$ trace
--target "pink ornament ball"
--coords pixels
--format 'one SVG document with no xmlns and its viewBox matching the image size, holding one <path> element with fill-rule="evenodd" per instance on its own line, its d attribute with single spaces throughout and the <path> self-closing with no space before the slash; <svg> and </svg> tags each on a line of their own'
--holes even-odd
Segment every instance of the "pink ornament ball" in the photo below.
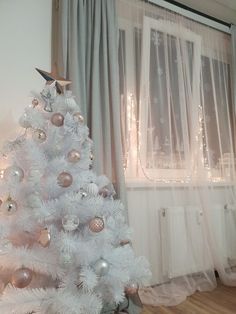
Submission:
<svg viewBox="0 0 236 314">
<path fill-rule="evenodd" d="M 58 127 L 62 126 L 64 123 L 64 116 L 60 113 L 54 113 L 51 118 L 51 123 L 54 125 Z"/>
<path fill-rule="evenodd" d="M 19 268 L 21 269 L 17 269 L 12 275 L 11 280 L 12 285 L 17 288 L 24 288 L 28 286 L 31 282 L 33 277 L 33 273 L 30 269 L 26 268 Z"/>
<path fill-rule="evenodd" d="M 81 114 L 80 112 L 77 112 L 73 114 L 73 117 L 77 119 L 79 122 L 83 123 L 84 122 L 84 118 Z"/>
<path fill-rule="evenodd" d="M 70 186 L 73 182 L 73 178 L 71 174 L 66 172 L 63 172 L 59 174 L 57 178 L 57 182 L 59 186 L 66 188 Z"/>
<path fill-rule="evenodd" d="M 70 151 L 67 156 L 68 161 L 72 163 L 77 163 L 80 159 L 81 157 L 80 152 L 74 149 Z"/>
<path fill-rule="evenodd" d="M 93 233 L 98 233 L 102 231 L 104 228 L 104 221 L 103 219 L 99 217 L 94 217 L 96 218 L 91 219 L 89 223 L 89 227 L 90 231 L 95 232 Z"/>
</svg>

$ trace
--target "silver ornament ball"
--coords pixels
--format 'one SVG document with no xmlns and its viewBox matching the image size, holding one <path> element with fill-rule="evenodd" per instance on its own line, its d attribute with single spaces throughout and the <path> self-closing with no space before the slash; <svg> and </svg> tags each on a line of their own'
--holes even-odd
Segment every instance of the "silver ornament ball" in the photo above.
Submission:
<svg viewBox="0 0 236 314">
<path fill-rule="evenodd" d="M 26 268 L 19 268 L 21 269 L 17 269 L 12 275 L 11 280 L 12 285 L 17 288 L 24 288 L 28 286 L 31 282 L 33 277 L 33 273 L 30 269 Z"/>
<path fill-rule="evenodd" d="M 57 182 L 59 186 L 66 188 L 70 186 L 73 182 L 73 178 L 71 174 L 66 172 L 63 172 L 59 174 L 57 178 Z"/>
<path fill-rule="evenodd" d="M 94 265 L 93 268 L 96 274 L 96 275 L 101 276 L 103 276 L 107 274 L 109 270 L 110 267 L 108 262 L 102 258 L 98 260 L 97 260 Z"/>
<path fill-rule="evenodd" d="M 77 229 L 79 225 L 79 219 L 76 215 L 68 214 L 69 215 L 65 215 L 62 219 L 62 225 L 64 230 L 69 232 L 73 231 Z"/>
<path fill-rule="evenodd" d="M 42 130 L 40 129 L 36 129 L 33 133 L 32 137 L 33 139 L 34 140 L 39 143 L 42 143 L 46 141 L 47 137 L 46 133 Z"/>
<path fill-rule="evenodd" d="M 96 218 L 91 219 L 89 223 L 89 228 L 92 232 L 97 233 L 101 232 L 104 228 L 104 221 L 103 219 L 99 217 L 94 217 Z"/>
<path fill-rule="evenodd" d="M 55 126 L 59 127 L 63 125 L 64 123 L 64 116 L 60 113 L 54 113 L 51 118 L 51 123 Z"/>
<path fill-rule="evenodd" d="M 11 215 L 15 213 L 17 211 L 18 207 L 17 203 L 9 197 L 6 201 L 2 204 L 0 209 L 2 213 L 3 213 L 10 216 Z"/>
<path fill-rule="evenodd" d="M 77 163 L 80 159 L 81 157 L 80 152 L 74 149 L 70 151 L 67 156 L 68 161 L 72 163 Z"/>
<path fill-rule="evenodd" d="M 24 176 L 24 172 L 20 167 L 16 166 L 11 166 L 6 169 L 5 168 L 4 174 L 4 178 L 7 180 L 14 180 L 16 182 L 21 182 L 23 180 Z"/>
</svg>

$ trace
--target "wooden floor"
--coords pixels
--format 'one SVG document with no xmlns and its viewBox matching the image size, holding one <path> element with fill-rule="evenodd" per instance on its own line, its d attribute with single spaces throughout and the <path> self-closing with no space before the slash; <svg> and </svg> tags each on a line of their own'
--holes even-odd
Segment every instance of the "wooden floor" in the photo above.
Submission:
<svg viewBox="0 0 236 314">
<path fill-rule="evenodd" d="M 157 307 L 145 306 L 143 310 L 142 314 L 236 314 L 236 288 L 228 287 L 219 284 L 217 288 L 213 291 L 209 292 L 198 292 L 190 297 L 188 297 L 186 301 L 177 306 L 171 307 Z"/>
</svg>

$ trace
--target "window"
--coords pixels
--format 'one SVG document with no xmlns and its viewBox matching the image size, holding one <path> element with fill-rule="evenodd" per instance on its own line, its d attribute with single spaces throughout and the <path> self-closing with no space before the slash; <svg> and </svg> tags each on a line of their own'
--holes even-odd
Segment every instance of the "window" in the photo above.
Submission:
<svg viewBox="0 0 236 314">
<path fill-rule="evenodd" d="M 147 15 L 143 9 L 143 19 L 133 22 L 120 17 L 120 40 L 119 45 L 120 61 L 120 83 L 124 150 L 126 173 L 127 177 L 146 177 L 156 181 L 160 180 L 187 181 L 191 179 L 220 181 L 231 180 L 234 174 L 235 161 L 234 157 L 233 112 L 230 85 L 230 75 L 229 36 L 218 31 L 210 30 L 205 26 L 195 24 L 193 28 L 189 27 L 189 21 L 182 19 L 180 23 L 160 16 L 154 18 Z M 211 46 L 209 42 L 211 31 L 215 38 L 215 42 Z"/>
</svg>

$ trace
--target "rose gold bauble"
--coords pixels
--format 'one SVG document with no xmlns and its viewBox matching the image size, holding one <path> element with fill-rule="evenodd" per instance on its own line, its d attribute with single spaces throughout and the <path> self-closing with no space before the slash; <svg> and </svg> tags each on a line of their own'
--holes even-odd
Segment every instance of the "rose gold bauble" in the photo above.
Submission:
<svg viewBox="0 0 236 314">
<path fill-rule="evenodd" d="M 77 163 L 80 159 L 81 157 L 80 152 L 74 149 L 70 151 L 67 156 L 68 161 L 72 163 Z"/>
<path fill-rule="evenodd" d="M 38 240 L 39 244 L 44 247 L 48 247 L 50 243 L 51 239 L 50 231 L 46 228 L 42 230 L 41 229 L 40 234 Z"/>
<path fill-rule="evenodd" d="M 42 130 L 38 129 L 36 129 L 33 134 L 32 136 L 34 140 L 40 143 L 44 143 L 42 142 L 46 141 L 47 135 L 46 137 L 46 133 Z"/>
<path fill-rule="evenodd" d="M 73 117 L 77 119 L 79 122 L 83 123 L 84 121 L 84 117 L 78 112 L 77 112 L 73 114 Z"/>
<path fill-rule="evenodd" d="M 54 125 L 58 127 L 62 126 L 64 123 L 64 116 L 60 113 L 54 113 L 51 118 L 51 123 Z"/>
<path fill-rule="evenodd" d="M 125 289 L 125 293 L 128 295 L 133 295 L 137 293 L 139 288 L 138 285 L 139 284 L 133 283 L 129 284 Z"/>
<path fill-rule="evenodd" d="M 30 269 L 26 268 L 19 268 L 21 269 L 17 269 L 12 275 L 11 280 L 12 285 L 17 288 L 24 288 L 28 286 L 32 280 L 33 274 L 33 273 Z"/>
<path fill-rule="evenodd" d="M 39 102 L 35 97 L 32 101 L 33 108 L 34 107 L 36 107 L 39 103 Z"/>
<path fill-rule="evenodd" d="M 71 174 L 66 172 L 63 172 L 59 174 L 57 178 L 58 185 L 62 187 L 68 187 L 72 184 L 73 180 L 73 178 Z"/>
<path fill-rule="evenodd" d="M 93 232 L 97 233 L 101 232 L 104 228 L 104 221 L 103 219 L 99 217 L 94 217 L 96 218 L 91 219 L 89 223 L 89 229 Z"/>
</svg>

